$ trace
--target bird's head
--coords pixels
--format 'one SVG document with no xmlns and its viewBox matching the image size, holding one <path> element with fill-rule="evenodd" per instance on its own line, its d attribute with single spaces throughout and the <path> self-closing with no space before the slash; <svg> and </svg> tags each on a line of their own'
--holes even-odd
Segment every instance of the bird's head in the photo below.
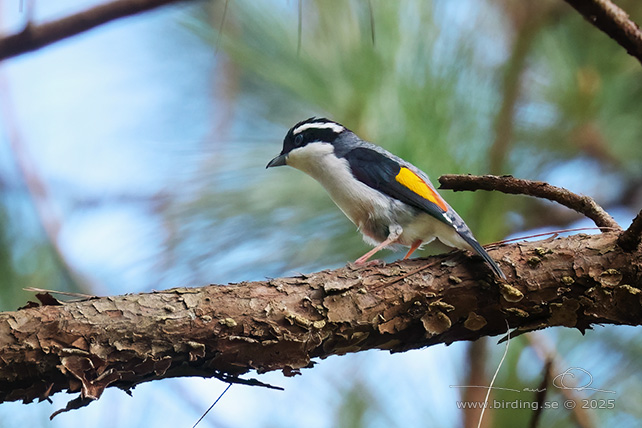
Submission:
<svg viewBox="0 0 642 428">
<path fill-rule="evenodd" d="M 297 166 L 291 162 L 291 157 L 304 160 L 320 153 L 331 152 L 334 150 L 334 146 L 342 134 L 350 131 L 342 125 L 338 123 L 325 118 L 318 118 L 312 117 L 296 124 L 289 130 L 284 139 L 281 153 L 270 161 L 265 168 L 287 165 Z"/>
</svg>

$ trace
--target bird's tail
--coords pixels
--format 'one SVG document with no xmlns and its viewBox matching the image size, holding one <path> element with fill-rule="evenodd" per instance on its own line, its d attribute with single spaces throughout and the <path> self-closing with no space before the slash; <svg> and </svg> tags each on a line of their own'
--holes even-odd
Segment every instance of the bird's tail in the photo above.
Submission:
<svg viewBox="0 0 642 428">
<path fill-rule="evenodd" d="M 473 236 L 469 233 L 458 233 L 472 248 L 475 252 L 485 260 L 495 273 L 499 277 L 505 280 L 507 279 L 505 275 L 501 269 L 497 264 L 486 251 Z"/>
</svg>

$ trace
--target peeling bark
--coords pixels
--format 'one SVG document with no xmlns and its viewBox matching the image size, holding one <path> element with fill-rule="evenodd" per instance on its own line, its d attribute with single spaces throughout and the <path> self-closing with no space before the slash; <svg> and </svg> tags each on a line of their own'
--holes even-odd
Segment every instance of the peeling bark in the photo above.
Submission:
<svg viewBox="0 0 642 428">
<path fill-rule="evenodd" d="M 81 392 L 75 406 L 99 398 L 105 387 L 114 386 L 127 390 L 140 383 L 168 377 L 238 375 L 254 370 L 259 373 L 281 369 L 287 376 L 312 365 L 311 359 L 375 348 L 394 352 L 506 333 L 506 320 L 518 333 L 554 326 L 567 326 L 583 331 L 598 323 L 641 325 L 642 250 L 626 253 L 616 244 L 617 234 L 591 236 L 579 235 L 536 242 L 507 245 L 489 251 L 510 277 L 510 283 L 498 284 L 483 261 L 460 252 L 426 259 L 408 260 L 384 266 L 354 267 L 258 282 L 175 289 L 157 292 L 97 298 L 76 302 L 28 308 L 0 314 L 0 401 L 44 399 L 59 391 Z"/>
</svg>

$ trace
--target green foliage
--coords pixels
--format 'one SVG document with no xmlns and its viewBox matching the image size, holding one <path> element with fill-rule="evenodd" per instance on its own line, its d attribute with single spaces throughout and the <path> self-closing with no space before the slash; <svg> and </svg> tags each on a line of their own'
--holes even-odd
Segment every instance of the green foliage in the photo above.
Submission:
<svg viewBox="0 0 642 428">
<path fill-rule="evenodd" d="M 194 24 L 200 33 L 221 46 L 240 84 L 230 100 L 240 104 L 250 130 L 258 117 L 280 124 L 283 132 L 294 123 L 312 115 L 326 115 L 346 125 L 363 138 L 375 142 L 427 171 L 434 181 L 441 173 L 488 173 L 501 126 L 510 126 L 499 166 L 501 172 L 536 179 L 567 160 L 581 156 L 595 159 L 607 168 L 620 168 L 614 180 L 627 182 L 640 176 L 642 125 L 635 119 L 642 116 L 640 65 L 597 30 L 592 29 L 577 13 L 553 5 L 529 6 L 524 13 L 516 2 L 471 3 L 466 13 L 445 2 L 405 1 L 302 1 L 300 35 L 297 5 L 237 0 L 230 2 L 223 27 L 212 30 L 207 23 Z M 243 212 L 259 213 L 252 221 L 252 235 L 265 237 L 269 230 L 280 229 L 285 244 L 272 254 L 294 266 L 320 267 L 360 256 L 366 249 L 353 228 L 315 182 L 296 171 L 276 170 L 247 179 L 241 196 L 238 187 L 229 193 L 218 191 L 199 198 L 198 205 L 216 207 L 213 211 L 196 214 L 219 220 Z M 545 223 L 535 203 L 517 197 L 481 192 L 477 194 L 445 192 L 446 199 L 464 217 L 481 243 Z M 280 150 L 280 134 L 268 144 L 253 145 L 244 167 L 258 169 Z M 511 32 L 527 31 L 520 14 L 534 14 L 529 36 L 512 45 L 517 36 Z M 223 2 L 215 2 L 212 22 L 219 27 Z M 511 49 L 522 49 L 526 60 L 512 65 Z M 508 79 L 516 79 L 516 97 L 512 100 Z M 245 239 L 233 232 L 229 240 Z"/>
<path fill-rule="evenodd" d="M 442 173 L 463 172 L 482 173 L 491 121 L 484 119 L 490 112 L 487 101 L 493 97 L 493 79 L 471 71 L 476 58 L 465 38 L 473 38 L 472 29 L 461 28 L 462 35 L 441 26 L 432 4 L 425 2 L 398 2 L 374 1 L 370 9 L 367 2 L 320 1 L 303 3 L 301 50 L 297 53 L 297 18 L 295 10 L 267 7 L 262 3 L 235 0 L 229 4 L 228 18 L 223 26 L 222 45 L 241 77 L 241 90 L 248 117 L 262 116 L 279 123 L 286 129 L 298 121 L 313 115 L 326 115 L 345 124 L 364 138 L 377 143 L 414 163 L 435 178 Z M 361 255 L 366 249 L 352 225 L 344 218 L 316 183 L 294 171 L 277 170 L 266 174 L 259 187 L 249 184 L 244 190 L 244 197 L 212 194 L 212 207 L 215 199 L 229 201 L 230 213 L 243 212 L 245 207 L 253 211 L 265 209 L 267 215 L 287 206 L 293 213 L 291 222 L 267 225 L 269 229 L 291 227 L 283 236 L 309 236 L 318 230 L 320 236 L 308 245 L 298 242 L 283 258 L 300 264 L 304 255 L 323 264 L 323 256 L 341 261 Z M 447 198 L 464 216 L 471 207 L 470 198 L 450 193 Z M 263 164 L 281 149 L 276 139 L 268 153 L 262 145 L 254 153 L 265 153 Z M 370 12 L 374 23 L 375 43 L 371 39 Z M 210 32 L 213 43 L 219 35 Z M 494 222 L 503 225 L 498 215 Z M 264 224 L 260 215 L 255 221 Z"/>
<path fill-rule="evenodd" d="M 485 105 L 475 102 L 472 93 L 489 97 L 489 83 L 470 74 L 473 58 L 468 47 L 435 22 L 433 7 L 429 2 L 398 2 L 374 1 L 371 9 L 364 7 L 365 2 L 321 1 L 304 3 L 301 48 L 300 54 L 296 51 L 297 35 L 296 17 L 279 8 L 269 9 L 262 3 L 238 1 L 231 4 L 230 20 L 224 28 L 234 28 L 225 34 L 224 46 L 228 55 L 240 66 L 245 80 L 252 91 L 259 85 L 283 102 L 263 98 L 266 92 L 260 92 L 253 100 L 267 117 L 288 127 L 301 118 L 300 105 L 319 114 L 326 114 L 348 126 L 364 138 L 374 140 L 403 156 L 407 156 L 427 170 L 447 171 L 458 165 L 472 164 L 475 160 L 474 154 L 482 155 L 484 143 L 480 133 L 486 126 L 477 119 Z M 371 42 L 365 15 L 372 9 L 376 42 Z M 447 53 L 443 51 L 445 43 L 453 43 Z"/>
<path fill-rule="evenodd" d="M 1 198 L 0 203 L 0 311 L 14 310 L 25 305 L 28 300 L 34 300 L 34 293 L 23 290 L 30 287 L 61 291 L 79 291 L 80 286 L 70 276 L 63 261 L 54 247 L 45 239 L 41 228 L 30 204 L 21 198 Z"/>
<path fill-rule="evenodd" d="M 542 29 L 533 48 L 531 74 L 526 76 L 525 82 L 531 84 L 524 91 L 523 103 L 544 104 L 550 115 L 539 124 L 523 122 L 521 138 L 538 149 L 548 162 L 575 157 L 580 153 L 593 157 L 606 164 L 616 166 L 628 174 L 639 177 L 642 158 L 642 128 L 638 119 L 642 113 L 642 107 L 639 102 L 642 92 L 642 70 L 639 63 L 628 55 L 610 39 L 600 32 L 589 27 L 580 16 L 571 15 Z"/>
<path fill-rule="evenodd" d="M 336 412 L 334 426 L 343 427 L 360 428 L 364 428 L 368 426 L 368 412 L 373 410 L 375 399 L 370 390 L 357 380 L 352 384 L 348 390 L 341 393 L 342 397 L 341 404 Z"/>
<path fill-rule="evenodd" d="M 3 209 L 0 208 L 0 298 L 0 310 L 7 310 L 12 309 L 12 305 L 16 303 L 18 297 L 21 293 L 16 283 L 17 276 L 11 261 L 11 246 L 7 234 L 7 217 Z"/>
</svg>

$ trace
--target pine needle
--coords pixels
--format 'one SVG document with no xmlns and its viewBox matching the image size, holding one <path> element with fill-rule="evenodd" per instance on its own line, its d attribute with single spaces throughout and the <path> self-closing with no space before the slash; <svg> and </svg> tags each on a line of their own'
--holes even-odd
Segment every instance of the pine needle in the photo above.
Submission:
<svg viewBox="0 0 642 428">
<path fill-rule="evenodd" d="M 196 427 L 204 418 L 209 412 L 218 402 L 229 389 L 232 385 L 232 383 L 229 383 L 225 390 L 224 390 L 214 402 L 198 420 L 192 427 L 192 428 L 196 428 Z"/>
<path fill-rule="evenodd" d="M 489 386 L 485 397 L 484 404 L 482 407 L 478 423 L 477 428 L 481 427 L 484 414 L 487 407 L 490 394 L 500 369 L 504 362 L 509 348 L 510 336 L 510 327 L 507 320 L 506 321 L 507 329 L 507 337 L 505 349 L 503 355 L 495 372 Z"/>
</svg>

